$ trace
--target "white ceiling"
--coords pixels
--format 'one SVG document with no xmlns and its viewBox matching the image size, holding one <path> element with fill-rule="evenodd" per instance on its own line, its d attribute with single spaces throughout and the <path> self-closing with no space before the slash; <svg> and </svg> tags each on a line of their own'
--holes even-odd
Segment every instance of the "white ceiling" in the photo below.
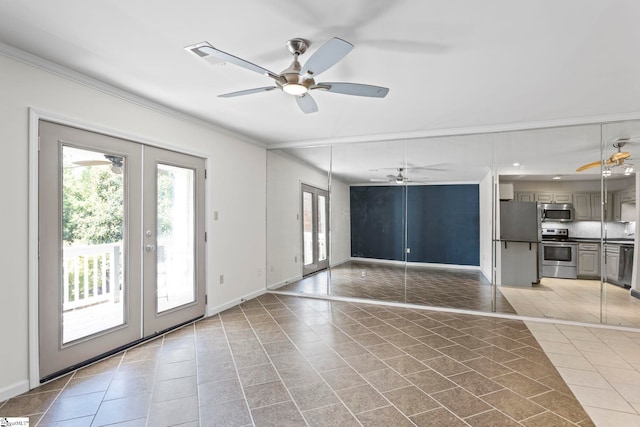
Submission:
<svg viewBox="0 0 640 427">
<path fill-rule="evenodd" d="M 191 0 L 133 0 L 121 1 L 51 0 L 36 2 L 0 0 L 0 38 L 1 42 L 174 109 L 231 130 L 275 148 L 318 143 L 402 140 L 417 145 L 425 137 L 587 122 L 640 116 L 640 24 L 640 2 L 633 0 L 483 0 L 326 0 L 321 2 L 305 0 L 237 0 L 230 2 Z M 391 88 L 385 99 L 363 98 L 313 91 L 320 112 L 304 115 L 289 94 L 274 91 L 227 99 L 216 95 L 273 84 L 269 78 L 230 64 L 211 65 L 182 48 L 206 40 L 216 47 L 278 73 L 289 65 L 291 57 L 284 45 L 289 38 L 300 37 L 312 42 L 308 52 L 300 58 L 302 63 L 326 41 L 335 35 L 356 45 L 351 53 L 316 80 L 367 83 Z M 452 155 L 463 164 L 485 154 L 470 137 L 463 137 L 456 150 L 452 139 L 429 140 L 431 148 L 447 146 L 440 158 L 431 151 L 423 158 L 411 157 L 423 166 L 451 162 Z M 599 154 L 599 131 L 585 138 L 582 131 L 549 141 L 549 147 L 570 152 L 574 141 L 587 162 Z M 387 156 L 379 166 L 371 167 L 375 159 L 366 162 L 367 174 L 376 167 L 398 168 L 411 152 L 393 163 Z M 573 170 L 584 160 L 577 155 L 565 171 Z M 552 159 L 539 158 L 540 149 L 528 154 L 550 166 Z M 559 173 L 562 161 L 545 173 Z M 618 132 L 629 133 L 624 125 Z"/>
</svg>

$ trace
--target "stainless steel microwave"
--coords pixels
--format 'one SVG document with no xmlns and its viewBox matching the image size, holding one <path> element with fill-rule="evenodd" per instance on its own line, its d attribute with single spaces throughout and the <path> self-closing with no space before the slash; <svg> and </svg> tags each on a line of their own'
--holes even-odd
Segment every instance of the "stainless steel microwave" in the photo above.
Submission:
<svg viewBox="0 0 640 427">
<path fill-rule="evenodd" d="M 566 222 L 570 222 L 574 220 L 574 209 L 573 204 L 569 203 L 543 203 L 539 205 L 541 216 L 542 221 Z"/>
</svg>

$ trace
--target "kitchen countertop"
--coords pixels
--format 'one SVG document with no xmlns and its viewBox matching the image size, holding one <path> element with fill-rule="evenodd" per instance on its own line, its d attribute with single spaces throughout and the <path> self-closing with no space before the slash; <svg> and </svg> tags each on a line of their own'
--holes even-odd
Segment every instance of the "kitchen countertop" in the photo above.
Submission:
<svg viewBox="0 0 640 427">
<path fill-rule="evenodd" d="M 607 239 L 604 243 L 613 244 L 618 244 L 622 245 L 624 244 L 629 245 L 634 245 L 634 238 L 616 238 L 612 239 Z M 601 243 L 601 239 L 597 238 L 570 238 L 566 241 L 582 243 Z"/>
</svg>

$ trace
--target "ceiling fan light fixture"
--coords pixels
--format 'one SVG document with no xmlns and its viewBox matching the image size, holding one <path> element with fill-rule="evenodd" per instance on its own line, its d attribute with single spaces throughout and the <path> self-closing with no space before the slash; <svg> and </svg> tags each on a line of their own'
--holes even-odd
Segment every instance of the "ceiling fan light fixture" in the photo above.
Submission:
<svg viewBox="0 0 640 427">
<path fill-rule="evenodd" d="M 602 172 L 603 177 L 610 177 L 612 173 L 610 169 L 609 168 L 605 168 Z"/>
<path fill-rule="evenodd" d="M 624 171 L 624 175 L 630 175 L 634 172 L 634 168 L 633 165 L 627 164 L 625 167 Z"/>
<path fill-rule="evenodd" d="M 551 178 L 554 180 L 560 180 L 563 178 L 559 175 L 556 175 Z"/>
<path fill-rule="evenodd" d="M 301 96 L 305 94 L 308 90 L 309 89 L 305 86 L 297 83 L 289 83 L 282 86 L 283 91 L 291 95 L 297 96 Z"/>
</svg>

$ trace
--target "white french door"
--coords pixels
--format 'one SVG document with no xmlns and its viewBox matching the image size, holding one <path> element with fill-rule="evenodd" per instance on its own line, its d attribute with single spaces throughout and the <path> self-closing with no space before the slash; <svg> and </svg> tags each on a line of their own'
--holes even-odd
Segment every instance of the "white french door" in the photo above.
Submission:
<svg viewBox="0 0 640 427">
<path fill-rule="evenodd" d="M 39 242 L 38 283 L 39 352 L 40 379 L 47 379 L 142 339 L 204 315 L 205 309 L 204 234 L 204 159 L 41 120 L 39 124 L 40 148 L 39 152 L 38 225 Z"/>
<path fill-rule="evenodd" d="M 327 268 L 329 261 L 329 247 L 328 218 L 329 206 L 328 191 L 304 184 L 303 183 L 301 188 L 302 204 L 302 219 L 303 251 L 302 255 L 303 263 L 303 276 L 305 276 Z"/>
</svg>

